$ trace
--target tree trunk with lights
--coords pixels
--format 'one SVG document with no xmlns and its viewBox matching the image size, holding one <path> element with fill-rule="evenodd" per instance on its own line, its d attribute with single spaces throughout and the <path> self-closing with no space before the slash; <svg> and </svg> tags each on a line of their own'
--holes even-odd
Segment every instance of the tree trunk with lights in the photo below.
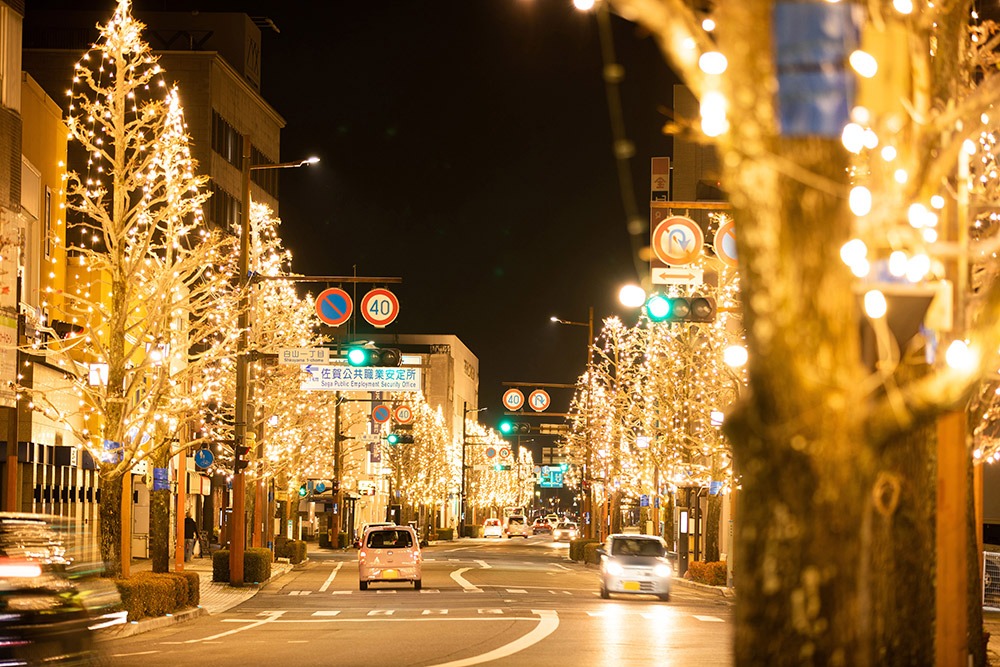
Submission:
<svg viewBox="0 0 1000 667">
<path fill-rule="evenodd" d="M 149 508 L 149 527 L 150 531 L 149 540 L 150 555 L 153 572 L 169 572 L 172 552 L 170 536 L 171 532 L 170 511 L 171 500 L 173 496 L 168 484 L 167 488 L 156 490 L 154 482 L 149 494 L 150 503 Z M 155 468 L 167 468 L 169 464 L 169 447 L 163 447 L 150 458 L 149 464 Z M 177 539 L 183 540 L 183 535 L 179 535 Z M 176 483 L 185 483 L 184 479 Z"/>
<path fill-rule="evenodd" d="M 118 578 L 122 572 L 122 554 L 121 550 L 123 529 L 121 513 L 122 489 L 122 475 L 117 473 L 113 464 L 102 464 L 100 476 L 99 529 L 99 546 L 104 569 L 102 576 L 109 578 Z"/>
</svg>

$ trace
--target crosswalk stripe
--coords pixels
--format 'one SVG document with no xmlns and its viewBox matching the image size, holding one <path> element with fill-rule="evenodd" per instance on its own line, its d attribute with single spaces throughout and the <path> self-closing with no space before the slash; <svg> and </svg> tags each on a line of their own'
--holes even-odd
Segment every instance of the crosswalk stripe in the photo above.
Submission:
<svg viewBox="0 0 1000 667">
<path fill-rule="evenodd" d="M 713 616 L 693 615 L 695 619 L 706 622 L 725 622 L 721 619 Z"/>
</svg>

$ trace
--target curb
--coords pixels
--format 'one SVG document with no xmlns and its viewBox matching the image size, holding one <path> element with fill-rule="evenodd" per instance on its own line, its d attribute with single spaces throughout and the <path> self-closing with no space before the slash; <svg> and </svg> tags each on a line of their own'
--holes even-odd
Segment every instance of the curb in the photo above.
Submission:
<svg viewBox="0 0 1000 667">
<path fill-rule="evenodd" d="M 186 609 L 174 614 L 153 618 L 147 618 L 136 621 L 128 622 L 122 625 L 112 627 L 99 631 L 97 637 L 98 641 L 106 641 L 134 636 L 163 627 L 183 622 L 208 615 L 207 609 L 200 607 Z"/>
<path fill-rule="evenodd" d="M 676 577 L 672 580 L 678 584 L 688 587 L 704 591 L 715 592 L 720 596 L 730 600 L 734 599 L 736 595 L 734 589 L 722 586 L 714 586 L 693 581 L 680 577 Z"/>
</svg>

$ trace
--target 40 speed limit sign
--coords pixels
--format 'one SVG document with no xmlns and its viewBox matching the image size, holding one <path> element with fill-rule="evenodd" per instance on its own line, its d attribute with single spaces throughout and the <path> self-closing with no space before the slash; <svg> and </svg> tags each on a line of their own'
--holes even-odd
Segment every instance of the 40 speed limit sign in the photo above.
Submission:
<svg viewBox="0 0 1000 667">
<path fill-rule="evenodd" d="M 397 297 L 389 290 L 382 288 L 375 288 L 365 294 L 360 303 L 360 309 L 364 319 L 377 328 L 383 328 L 395 320 L 399 312 L 399 302 Z"/>
</svg>

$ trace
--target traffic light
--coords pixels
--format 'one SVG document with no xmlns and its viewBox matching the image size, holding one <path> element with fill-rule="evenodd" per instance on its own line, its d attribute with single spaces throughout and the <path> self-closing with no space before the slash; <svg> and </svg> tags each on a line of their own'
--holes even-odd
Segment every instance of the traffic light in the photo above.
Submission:
<svg viewBox="0 0 1000 667">
<path fill-rule="evenodd" d="M 511 420 L 505 420 L 500 422 L 499 427 L 500 432 L 504 435 L 523 435 L 531 432 L 531 425 L 523 422 L 515 422 Z"/>
<path fill-rule="evenodd" d="M 298 492 L 299 497 L 306 497 L 308 494 L 308 489 L 307 484 L 302 484 L 299 489 Z"/>
<path fill-rule="evenodd" d="M 381 366 L 386 367 L 398 367 L 401 363 L 401 354 L 399 349 L 393 348 L 378 348 L 368 345 L 358 345 L 347 348 L 346 358 L 349 365 L 355 367 Z"/>
<path fill-rule="evenodd" d="M 413 435 L 402 433 L 391 433 L 386 436 L 387 444 L 394 446 L 398 444 L 413 444 Z"/>
<path fill-rule="evenodd" d="M 236 445 L 234 448 L 234 461 L 233 468 L 235 473 L 240 473 L 249 465 L 249 461 L 245 458 L 249 452 L 250 447 L 245 445 Z"/>
<path fill-rule="evenodd" d="M 650 320 L 654 322 L 691 322 L 704 323 L 713 322 L 716 317 L 716 303 L 714 298 L 696 295 L 691 297 L 677 297 L 656 293 L 649 297 L 645 304 L 645 311 Z"/>
</svg>

